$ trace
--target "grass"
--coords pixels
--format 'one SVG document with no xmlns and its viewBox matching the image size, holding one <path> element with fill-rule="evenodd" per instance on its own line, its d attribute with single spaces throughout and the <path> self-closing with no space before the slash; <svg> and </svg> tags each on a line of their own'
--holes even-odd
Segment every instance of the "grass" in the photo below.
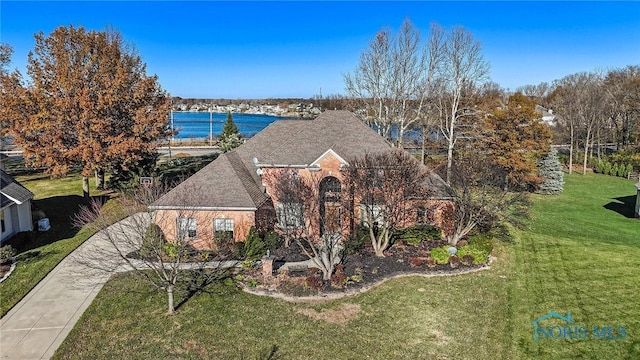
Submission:
<svg viewBox="0 0 640 360">
<path fill-rule="evenodd" d="M 35 194 L 34 205 L 43 211 L 50 220 L 51 226 L 50 231 L 29 235 L 21 234 L 10 241 L 18 251 L 16 268 L 9 278 L 0 283 L 0 316 L 4 316 L 16 304 L 64 258 L 92 235 L 91 231 L 74 229 L 71 224 L 71 216 L 76 213 L 79 207 L 83 202 L 81 177 L 77 173 L 58 179 L 51 179 L 48 175 L 38 174 L 32 174 L 15 177 L 19 182 Z"/>
<path fill-rule="evenodd" d="M 165 316 L 164 297 L 130 275 L 117 276 L 106 285 L 55 354 L 55 359 L 96 358 L 213 358 L 236 359 L 259 358 L 275 348 L 282 359 L 408 359 L 425 358 L 480 359 L 640 358 L 640 309 L 637 292 L 640 286 L 640 221 L 628 218 L 629 196 L 635 192 L 632 181 L 594 175 L 566 177 L 565 193 L 558 196 L 534 196 L 530 228 L 516 233 L 513 243 L 497 243 L 493 251 L 497 258 L 490 270 L 459 276 L 432 278 L 411 277 L 390 281 L 364 294 L 345 299 L 318 304 L 290 303 L 275 299 L 249 295 L 228 285 L 219 284 L 187 301 L 175 316 Z M 551 311 L 571 313 L 576 324 L 589 326 L 623 325 L 627 327 L 627 339 L 609 340 L 532 339 L 532 320 Z"/>
</svg>

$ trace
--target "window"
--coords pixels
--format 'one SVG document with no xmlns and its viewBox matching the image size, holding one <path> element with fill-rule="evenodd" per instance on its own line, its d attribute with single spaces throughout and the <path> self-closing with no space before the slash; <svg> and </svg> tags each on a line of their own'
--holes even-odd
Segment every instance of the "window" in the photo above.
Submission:
<svg viewBox="0 0 640 360">
<path fill-rule="evenodd" d="M 178 239 L 195 238 L 197 235 L 196 228 L 197 230 L 197 223 L 195 218 L 178 218 L 177 223 L 178 235 Z"/>
<path fill-rule="evenodd" d="M 360 216 L 359 216 L 361 224 L 368 227 L 370 226 L 369 219 L 373 220 L 374 224 L 380 225 L 384 223 L 384 217 L 385 205 L 378 205 L 374 204 L 370 205 L 364 204 L 360 204 Z"/>
<path fill-rule="evenodd" d="M 4 214 L 4 210 L 0 210 L 0 223 L 1 231 L 3 234 L 6 230 Z"/>
<path fill-rule="evenodd" d="M 303 207 L 301 203 L 278 203 L 278 207 L 277 211 L 279 226 L 287 228 L 298 227 L 302 226 L 304 222 L 303 217 Z"/>
<path fill-rule="evenodd" d="M 429 224 L 433 225 L 434 223 L 433 217 L 434 218 L 433 210 L 425 207 L 423 206 L 419 206 L 416 210 L 416 222 L 422 224 Z"/>
<path fill-rule="evenodd" d="M 228 237 L 229 239 L 233 239 L 234 223 L 234 219 L 220 218 L 218 219 L 214 219 L 214 228 L 215 234 L 214 234 L 216 238 Z"/>
</svg>

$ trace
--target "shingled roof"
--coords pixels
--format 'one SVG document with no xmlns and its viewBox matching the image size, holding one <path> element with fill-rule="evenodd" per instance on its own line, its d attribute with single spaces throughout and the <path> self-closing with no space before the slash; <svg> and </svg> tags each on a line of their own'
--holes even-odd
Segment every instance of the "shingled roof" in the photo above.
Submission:
<svg viewBox="0 0 640 360">
<path fill-rule="evenodd" d="M 155 208 L 179 208 L 186 207 L 218 210 L 229 209 L 256 209 L 268 199 L 262 186 L 257 166 L 309 166 L 330 149 L 344 159 L 370 154 L 390 151 L 391 145 L 349 111 L 326 111 L 313 120 L 282 120 L 274 122 L 233 151 L 220 156 L 153 204 Z M 438 176 L 433 173 L 428 181 L 433 184 L 434 198 L 448 198 L 446 183 Z"/>
<path fill-rule="evenodd" d="M 15 179 L 9 175 L 3 170 L 0 169 L 0 209 L 10 205 L 15 204 L 19 205 L 29 200 L 33 199 L 34 194 L 19 183 Z"/>
</svg>

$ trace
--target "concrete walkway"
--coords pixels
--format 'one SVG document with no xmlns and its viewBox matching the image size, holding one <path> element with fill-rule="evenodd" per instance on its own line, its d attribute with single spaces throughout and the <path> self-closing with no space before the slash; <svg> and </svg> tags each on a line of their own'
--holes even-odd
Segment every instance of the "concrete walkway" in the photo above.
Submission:
<svg viewBox="0 0 640 360">
<path fill-rule="evenodd" d="M 0 321 L 0 359 L 49 359 L 60 345 L 108 279 L 114 272 L 126 270 L 123 261 L 114 252 L 104 251 L 112 247 L 103 233 L 96 233 L 62 261 L 4 317 Z M 96 250 L 108 258 L 99 260 L 100 267 L 89 268 L 82 263 L 89 259 L 95 260 Z M 130 217 L 113 226 L 132 222 Z M 132 221 L 139 226 L 140 221 Z"/>
</svg>

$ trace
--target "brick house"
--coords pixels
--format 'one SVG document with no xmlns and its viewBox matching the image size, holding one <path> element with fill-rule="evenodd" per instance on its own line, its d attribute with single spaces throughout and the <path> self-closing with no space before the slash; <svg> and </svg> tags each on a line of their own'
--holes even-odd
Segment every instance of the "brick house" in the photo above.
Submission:
<svg viewBox="0 0 640 360">
<path fill-rule="evenodd" d="M 277 216 L 279 207 L 284 206 L 271 196 L 270 185 L 265 179 L 270 172 L 286 170 L 296 172 L 301 176 L 314 176 L 321 179 L 320 183 L 321 191 L 341 192 L 342 170 L 349 163 L 344 159 L 393 150 L 391 145 L 349 111 L 326 111 L 313 120 L 287 120 L 275 121 L 235 150 L 222 155 L 163 196 L 152 205 L 156 222 L 163 230 L 167 239 L 190 238 L 194 246 L 201 249 L 211 248 L 215 237 L 223 234 L 231 237 L 236 241 L 243 241 L 251 227 L 269 221 L 285 221 Z M 437 174 L 431 173 L 427 181 L 431 191 L 429 197 L 422 200 L 423 207 L 403 225 L 409 225 L 421 220 L 425 213 L 430 213 L 429 221 L 437 226 L 442 225 L 442 212 L 449 199 L 448 189 L 444 181 Z M 357 220 L 358 214 L 348 214 Z"/>
</svg>

